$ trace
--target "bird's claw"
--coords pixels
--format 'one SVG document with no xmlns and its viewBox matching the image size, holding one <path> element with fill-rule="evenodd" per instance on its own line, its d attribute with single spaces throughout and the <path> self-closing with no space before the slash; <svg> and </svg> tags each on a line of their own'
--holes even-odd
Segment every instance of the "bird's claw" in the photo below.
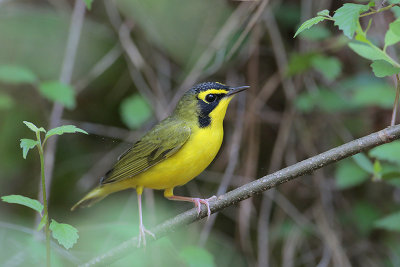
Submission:
<svg viewBox="0 0 400 267">
<path fill-rule="evenodd" d="M 142 246 L 140 245 L 143 244 L 143 247 L 146 247 L 146 239 L 145 235 L 148 234 L 152 236 L 155 240 L 155 234 L 145 228 L 144 225 L 140 225 L 139 228 L 138 247 L 137 245 L 138 248 Z"/>
<path fill-rule="evenodd" d="M 209 204 L 209 200 L 210 201 L 217 199 L 217 197 L 215 196 L 213 196 L 207 199 L 193 198 L 193 201 L 195 205 L 196 208 L 197 206 L 197 214 L 199 215 L 201 211 L 201 204 L 204 204 L 206 206 L 207 210 L 207 221 L 210 218 L 211 212 Z"/>
</svg>

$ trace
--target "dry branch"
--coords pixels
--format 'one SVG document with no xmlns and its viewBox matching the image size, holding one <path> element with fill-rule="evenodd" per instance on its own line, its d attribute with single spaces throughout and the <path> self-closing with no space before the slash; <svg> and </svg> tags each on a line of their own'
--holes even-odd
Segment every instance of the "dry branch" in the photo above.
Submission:
<svg viewBox="0 0 400 267">
<path fill-rule="evenodd" d="M 261 193 L 267 190 L 323 167 L 358 153 L 395 140 L 400 138 L 400 125 L 396 125 L 347 143 L 285 168 L 244 185 L 223 195 L 219 196 L 216 200 L 210 203 L 211 212 L 214 213 L 233 205 L 241 201 Z M 196 209 L 192 209 L 181 214 L 151 229 L 158 239 L 191 223 L 199 220 L 207 216 L 206 208 L 203 206 L 200 214 L 198 217 Z M 137 237 L 134 237 L 129 240 L 110 250 L 106 253 L 95 258 L 81 266 L 94 266 L 107 265 L 131 253 L 136 248 L 137 242 Z M 150 237 L 148 241 L 153 241 Z"/>
</svg>

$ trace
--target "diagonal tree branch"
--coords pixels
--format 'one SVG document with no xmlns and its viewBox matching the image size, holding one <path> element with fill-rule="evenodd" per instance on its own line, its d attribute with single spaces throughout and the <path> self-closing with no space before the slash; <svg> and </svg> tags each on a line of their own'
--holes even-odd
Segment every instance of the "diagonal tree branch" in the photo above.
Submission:
<svg viewBox="0 0 400 267">
<path fill-rule="evenodd" d="M 400 138 L 400 125 L 395 125 L 387 128 L 380 131 L 347 143 L 290 166 L 251 182 L 220 196 L 214 201 L 210 203 L 211 212 L 214 213 L 233 205 L 241 201 L 261 193 L 267 190 L 323 167 L 358 153 L 395 140 Z M 203 205 L 199 217 L 196 209 L 192 209 L 181 214 L 151 229 L 158 239 L 166 235 L 179 229 L 183 226 L 199 220 L 207 216 L 206 208 Z M 133 237 L 104 254 L 94 258 L 81 266 L 92 266 L 107 265 L 131 253 L 135 249 L 137 242 L 137 237 Z"/>
</svg>

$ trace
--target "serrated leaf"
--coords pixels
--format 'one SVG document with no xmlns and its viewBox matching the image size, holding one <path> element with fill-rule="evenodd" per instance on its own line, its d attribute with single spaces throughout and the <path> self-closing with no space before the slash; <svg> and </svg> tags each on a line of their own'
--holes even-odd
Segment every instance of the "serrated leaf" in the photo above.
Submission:
<svg viewBox="0 0 400 267">
<path fill-rule="evenodd" d="M 326 78 L 327 80 L 332 81 L 336 78 L 338 77 L 338 76 L 341 72 L 342 67 L 341 63 L 337 58 L 333 57 L 327 57 L 322 55 L 318 55 L 312 59 L 312 66 Z"/>
<path fill-rule="evenodd" d="M 395 142 L 388 143 L 374 148 L 369 151 L 369 156 L 372 157 L 376 158 L 380 160 L 388 161 L 393 163 L 400 164 L 400 152 L 399 154 L 400 148 L 400 141 L 393 141 Z"/>
<path fill-rule="evenodd" d="M 88 134 L 87 132 L 73 125 L 62 125 L 64 126 L 57 127 L 52 129 L 47 132 L 45 137 L 46 139 L 54 135 L 61 135 L 65 133 L 74 133 L 78 132 L 86 134 Z"/>
<path fill-rule="evenodd" d="M 370 60 L 386 60 L 384 53 L 378 49 L 375 48 L 365 43 L 359 42 L 350 42 L 348 45 L 353 51 L 362 57 L 363 57 Z"/>
<path fill-rule="evenodd" d="M 94 0 L 83 0 L 88 10 L 91 10 L 92 5 L 93 1 Z"/>
<path fill-rule="evenodd" d="M 393 213 L 383 218 L 376 221 L 375 223 L 375 227 L 391 231 L 400 231 L 400 211 Z"/>
<path fill-rule="evenodd" d="M 41 213 L 43 209 L 43 205 L 38 201 L 34 199 L 29 198 L 24 196 L 18 195 L 10 195 L 6 196 L 2 196 L 1 199 L 6 202 L 11 203 L 23 205 L 37 211 L 37 212 Z"/>
<path fill-rule="evenodd" d="M 47 219 L 47 215 L 44 215 L 41 219 L 41 220 L 37 228 L 37 231 L 40 231 L 46 224 Z"/>
<path fill-rule="evenodd" d="M 21 139 L 20 142 L 20 146 L 22 149 L 23 155 L 23 157 L 25 160 L 30 149 L 33 149 L 38 143 L 38 141 L 37 140 L 27 139 Z"/>
<path fill-rule="evenodd" d="M 145 99 L 139 95 L 134 95 L 127 98 L 121 103 L 120 109 L 120 113 L 122 120 L 129 128 L 134 129 L 140 126 L 151 117 L 151 110 Z"/>
<path fill-rule="evenodd" d="M 216 266 L 213 255 L 204 248 L 200 247 L 191 246 L 187 246 L 182 249 L 179 254 L 179 258 L 185 263 L 185 266 L 196 267 L 212 267 Z"/>
<path fill-rule="evenodd" d="M 49 227 L 52 232 L 52 236 L 63 246 L 67 249 L 71 248 L 77 241 L 79 237 L 77 229 L 71 225 L 57 222 L 53 219 L 52 220 Z"/>
<path fill-rule="evenodd" d="M 325 10 L 320 11 L 316 14 L 319 16 L 329 16 L 329 10 L 325 9 Z"/>
<path fill-rule="evenodd" d="M 335 173 L 336 184 L 339 189 L 345 189 L 353 187 L 358 185 L 362 183 L 367 180 L 368 180 L 368 173 L 363 170 L 360 168 L 354 163 L 350 161 L 343 161 L 339 163 Z"/>
<path fill-rule="evenodd" d="M 14 84 L 21 84 L 28 83 L 32 84 L 37 82 L 37 78 L 35 74 L 30 70 L 26 68 L 21 66 L 9 65 L 0 65 L 0 81 L 5 83 Z"/>
<path fill-rule="evenodd" d="M 57 81 L 47 81 L 49 82 L 44 82 L 39 85 L 39 90 L 42 95 L 46 98 L 51 101 L 57 102 L 61 104 L 70 109 L 72 109 L 76 106 L 75 99 L 75 94 L 74 90 L 70 85 L 62 83 L 63 82 Z"/>
<path fill-rule="evenodd" d="M 314 25 L 317 24 L 322 21 L 326 19 L 326 18 L 322 16 L 318 16 L 313 18 L 312 18 L 308 20 L 303 23 L 302 24 L 296 32 L 293 38 L 295 38 L 298 34 L 307 29 L 308 29 Z"/>
<path fill-rule="evenodd" d="M 382 60 L 378 60 L 376 61 L 375 61 L 370 65 L 376 77 L 384 77 L 389 76 L 400 73 L 400 68 L 394 66 L 386 61 Z"/>
<path fill-rule="evenodd" d="M 42 127 L 38 128 L 37 126 L 32 123 L 27 121 L 23 121 L 24 124 L 31 130 L 36 133 L 39 132 L 46 132 L 46 130 Z"/>
<path fill-rule="evenodd" d="M 372 163 L 366 155 L 362 153 L 360 153 L 353 156 L 352 157 L 352 158 L 360 168 L 367 172 L 372 174 L 374 172 L 374 168 Z"/>
<path fill-rule="evenodd" d="M 335 20 L 334 25 L 338 26 L 343 32 L 345 36 L 346 36 L 351 39 L 352 39 L 357 27 L 358 20 L 361 13 L 369 10 L 369 6 L 367 5 L 363 5 L 350 3 L 346 3 L 340 8 L 336 10 L 334 15 L 333 18 Z"/>
</svg>

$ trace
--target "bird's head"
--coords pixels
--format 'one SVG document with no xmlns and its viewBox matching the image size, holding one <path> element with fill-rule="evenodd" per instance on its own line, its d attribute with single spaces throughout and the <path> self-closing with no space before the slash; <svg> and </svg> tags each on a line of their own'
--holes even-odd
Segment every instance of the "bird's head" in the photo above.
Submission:
<svg viewBox="0 0 400 267">
<path fill-rule="evenodd" d="M 229 103 L 236 94 L 250 87 L 249 86 L 231 87 L 218 82 L 206 82 L 196 85 L 186 92 L 176 107 L 175 114 L 183 118 L 194 120 L 195 118 L 198 126 L 202 128 L 210 126 L 212 122 L 218 123 L 222 123 Z"/>
</svg>

